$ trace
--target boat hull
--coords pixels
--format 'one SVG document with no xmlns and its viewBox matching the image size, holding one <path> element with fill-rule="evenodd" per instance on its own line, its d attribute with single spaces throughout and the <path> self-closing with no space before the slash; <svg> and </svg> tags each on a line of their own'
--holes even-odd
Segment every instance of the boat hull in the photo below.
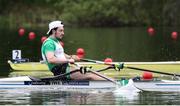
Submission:
<svg viewBox="0 0 180 106">
<path fill-rule="evenodd" d="M 40 79 L 33 80 L 27 76 L 22 76 L 24 77 L 20 77 L 8 78 L 0 79 L 0 89 L 15 88 L 50 88 L 55 89 L 53 88 L 64 89 L 112 89 L 117 87 L 117 85 L 109 81 L 97 81 L 81 80 L 50 80 L 38 80 Z"/>
<path fill-rule="evenodd" d="M 166 92 L 180 92 L 180 81 L 162 80 L 153 81 L 151 80 L 145 80 L 141 81 L 142 80 L 138 81 L 134 81 L 133 83 L 136 88 L 143 91 L 151 91 Z"/>
</svg>

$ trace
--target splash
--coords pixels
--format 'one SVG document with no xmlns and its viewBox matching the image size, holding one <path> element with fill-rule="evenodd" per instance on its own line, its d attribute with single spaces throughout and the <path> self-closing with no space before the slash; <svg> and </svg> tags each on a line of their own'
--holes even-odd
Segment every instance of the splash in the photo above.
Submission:
<svg viewBox="0 0 180 106">
<path fill-rule="evenodd" d="M 136 88 L 133 84 L 133 80 L 131 79 L 129 79 L 128 84 L 124 86 L 120 87 L 113 91 L 114 95 L 117 97 L 122 96 L 120 97 L 125 97 L 129 99 L 134 99 L 134 97 L 137 97 L 138 93 L 139 95 L 140 90 Z"/>
</svg>

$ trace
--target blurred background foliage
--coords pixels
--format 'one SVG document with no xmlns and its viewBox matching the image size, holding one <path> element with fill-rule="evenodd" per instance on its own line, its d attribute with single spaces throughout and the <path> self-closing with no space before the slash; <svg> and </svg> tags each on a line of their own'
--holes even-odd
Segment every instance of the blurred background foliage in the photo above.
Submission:
<svg viewBox="0 0 180 106">
<path fill-rule="evenodd" d="M 180 9 L 180 0 L 0 0 L 0 22 L 1 26 L 6 27 L 19 27 L 23 26 L 24 27 L 43 26 L 53 20 L 62 20 L 66 26 L 87 27 L 109 27 L 109 26 L 113 27 L 126 26 L 180 26 L 180 15 L 178 12 Z"/>
</svg>

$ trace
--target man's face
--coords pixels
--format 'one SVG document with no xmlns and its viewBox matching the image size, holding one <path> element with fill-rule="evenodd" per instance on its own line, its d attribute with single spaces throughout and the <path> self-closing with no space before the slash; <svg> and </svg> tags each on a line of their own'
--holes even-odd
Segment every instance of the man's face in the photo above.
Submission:
<svg viewBox="0 0 180 106">
<path fill-rule="evenodd" d="M 60 39 L 62 39 L 64 35 L 64 28 L 65 27 L 61 26 L 59 27 L 58 27 L 55 33 L 55 36 Z"/>
</svg>

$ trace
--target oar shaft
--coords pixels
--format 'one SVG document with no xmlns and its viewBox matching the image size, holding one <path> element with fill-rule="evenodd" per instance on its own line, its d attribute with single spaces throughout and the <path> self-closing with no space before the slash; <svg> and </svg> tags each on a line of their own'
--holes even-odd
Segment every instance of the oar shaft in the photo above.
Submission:
<svg viewBox="0 0 180 106">
<path fill-rule="evenodd" d="M 105 68 L 95 71 L 97 72 L 101 72 L 109 69 L 114 69 L 114 68 L 110 66 Z"/>
<path fill-rule="evenodd" d="M 95 71 L 88 71 L 100 77 L 105 79 L 106 80 L 111 82 L 117 85 L 119 85 L 117 82 L 101 74 Z"/>
<path fill-rule="evenodd" d="M 180 75 L 168 73 L 162 72 L 151 70 L 139 68 L 127 66 L 125 66 L 125 68 L 132 69 L 140 71 L 145 71 L 155 73 L 167 75 L 178 76 L 180 76 Z"/>
<path fill-rule="evenodd" d="M 105 62 L 95 60 L 83 58 L 81 60 L 86 62 L 90 62 L 100 64 L 105 64 Z"/>
<path fill-rule="evenodd" d="M 40 80 L 47 80 L 60 79 L 66 76 L 74 73 L 79 72 L 79 69 L 75 69 L 77 70 L 70 71 L 70 72 L 59 75 L 53 77 L 43 78 Z"/>
</svg>

